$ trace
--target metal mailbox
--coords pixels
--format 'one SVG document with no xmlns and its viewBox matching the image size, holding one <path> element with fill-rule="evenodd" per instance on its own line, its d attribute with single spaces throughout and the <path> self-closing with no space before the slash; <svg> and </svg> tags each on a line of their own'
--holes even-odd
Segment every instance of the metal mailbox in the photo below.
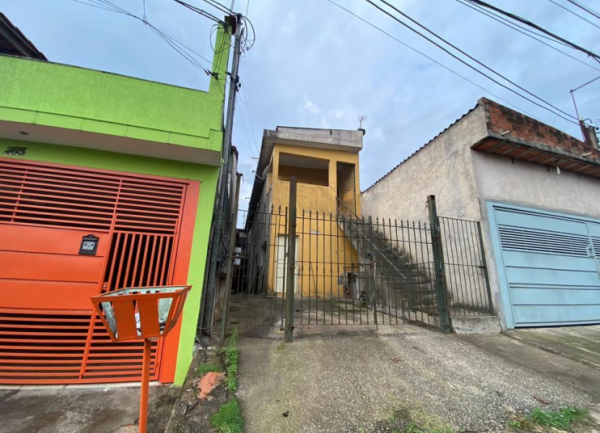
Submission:
<svg viewBox="0 0 600 433">
<path fill-rule="evenodd" d="M 107 330 L 112 342 L 145 339 L 155 339 L 167 335 L 177 322 L 182 310 L 187 294 L 192 286 L 165 286 L 163 287 L 127 288 L 103 294 L 91 298 L 96 311 Z"/>
<path fill-rule="evenodd" d="M 113 342 L 144 339 L 144 347 L 141 386 L 139 427 L 139 433 L 147 433 L 147 419 L 151 350 L 151 341 L 165 336 L 172 330 L 180 316 L 188 293 L 191 288 L 188 284 L 180 286 L 149 287 L 141 288 L 126 288 L 97 296 L 91 297 L 94 308 L 108 332 L 110 337 Z"/>
</svg>

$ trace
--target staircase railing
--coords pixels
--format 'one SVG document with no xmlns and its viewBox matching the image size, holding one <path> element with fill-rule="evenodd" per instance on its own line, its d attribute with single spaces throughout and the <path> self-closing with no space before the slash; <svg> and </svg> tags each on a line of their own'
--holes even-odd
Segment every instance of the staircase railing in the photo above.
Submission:
<svg viewBox="0 0 600 433">
<path fill-rule="evenodd" d="M 354 224 L 357 231 L 361 236 L 363 242 L 366 240 L 370 245 L 371 249 L 375 251 L 381 258 L 391 266 L 394 271 L 406 281 L 409 279 L 393 264 L 389 259 L 374 243 L 371 237 L 365 234 L 363 230 L 360 229 L 361 225 L 364 225 L 364 221 L 357 215 L 336 195 L 336 197 L 338 204 L 337 208 L 338 210 L 338 220 L 341 216 L 344 222 L 348 221 L 351 224 L 353 224 L 353 219 L 357 221 L 363 221 L 363 224 Z M 350 213 L 350 219 L 346 221 L 343 211 L 345 210 Z M 343 226 L 342 228 L 346 236 L 350 237 L 345 231 Z M 371 226 L 371 232 L 373 229 Z"/>
</svg>

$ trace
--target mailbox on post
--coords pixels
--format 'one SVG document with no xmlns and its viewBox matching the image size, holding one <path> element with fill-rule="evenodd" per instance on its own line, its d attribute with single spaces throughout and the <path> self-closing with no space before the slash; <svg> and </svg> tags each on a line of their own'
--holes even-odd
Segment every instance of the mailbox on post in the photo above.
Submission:
<svg viewBox="0 0 600 433">
<path fill-rule="evenodd" d="M 147 433 L 147 419 L 151 348 L 151 341 L 167 335 L 175 325 L 180 316 L 187 294 L 192 286 L 167 286 L 162 287 L 127 288 L 92 297 L 91 300 L 97 313 L 108 332 L 110 337 L 113 342 L 143 339 L 144 343 L 140 402 L 139 433 Z"/>
</svg>

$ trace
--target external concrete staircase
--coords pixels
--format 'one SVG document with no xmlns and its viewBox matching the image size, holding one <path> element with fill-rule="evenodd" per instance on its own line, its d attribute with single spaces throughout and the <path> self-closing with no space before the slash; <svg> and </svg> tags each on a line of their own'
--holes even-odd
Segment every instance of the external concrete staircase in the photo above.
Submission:
<svg viewBox="0 0 600 433">
<path fill-rule="evenodd" d="M 433 262 L 429 263 L 425 260 L 417 261 L 403 248 L 397 247 L 371 224 L 354 216 L 347 216 L 339 215 L 338 220 L 339 226 L 357 252 L 360 266 L 359 277 L 371 282 L 367 286 L 367 301 L 371 307 L 376 307 L 378 311 L 391 317 L 400 317 L 405 320 L 424 322 L 434 325 L 438 325 L 437 297 L 433 277 Z"/>
</svg>

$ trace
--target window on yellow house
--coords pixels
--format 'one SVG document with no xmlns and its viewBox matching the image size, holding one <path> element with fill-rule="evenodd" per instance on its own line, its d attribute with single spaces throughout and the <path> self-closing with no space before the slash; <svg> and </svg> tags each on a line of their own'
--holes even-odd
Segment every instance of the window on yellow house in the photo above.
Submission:
<svg viewBox="0 0 600 433">
<path fill-rule="evenodd" d="M 329 186 L 329 160 L 297 155 L 281 153 L 279 157 L 279 180 L 289 181 L 294 175 L 297 179 L 298 183 L 304 183 L 323 186 Z"/>
</svg>

